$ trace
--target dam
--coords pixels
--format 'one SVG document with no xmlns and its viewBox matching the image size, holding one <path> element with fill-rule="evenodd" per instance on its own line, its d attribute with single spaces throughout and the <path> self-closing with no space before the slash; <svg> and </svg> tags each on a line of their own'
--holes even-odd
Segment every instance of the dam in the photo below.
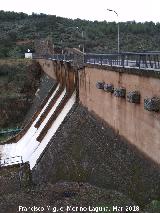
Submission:
<svg viewBox="0 0 160 213">
<path fill-rule="evenodd" d="M 35 59 L 41 66 L 46 75 L 55 80 L 55 83 L 33 116 L 21 132 L 14 137 L 4 142 L 0 145 L 1 166 L 9 166 L 28 162 L 32 173 L 33 181 L 40 184 L 49 180 L 54 183 L 62 179 L 83 182 L 88 182 L 94 185 L 106 188 L 110 188 L 112 182 L 112 188 L 124 192 L 136 200 L 141 200 L 142 203 L 148 201 L 149 198 L 159 197 L 159 178 L 160 172 L 159 168 L 160 160 L 160 124 L 159 120 L 160 112 L 159 98 L 160 90 L 160 73 L 158 65 L 158 61 L 140 62 L 137 66 L 134 60 L 125 59 L 123 60 L 102 57 L 98 58 L 86 56 L 86 60 L 80 56 L 75 56 L 68 60 L 67 57 L 55 55 L 55 56 L 44 57 Z M 129 67 L 129 63 L 133 65 L 139 67 Z"/>
</svg>

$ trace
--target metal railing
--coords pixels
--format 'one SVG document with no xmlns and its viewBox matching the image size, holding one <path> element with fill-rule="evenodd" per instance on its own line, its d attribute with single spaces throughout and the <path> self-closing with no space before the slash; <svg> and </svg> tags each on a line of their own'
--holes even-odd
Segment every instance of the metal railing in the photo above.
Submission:
<svg viewBox="0 0 160 213">
<path fill-rule="evenodd" d="M 60 54 L 48 55 L 38 55 L 34 54 L 33 57 L 33 59 L 42 59 L 40 58 L 45 59 L 53 60 L 64 61 L 73 61 L 73 57 L 74 59 L 73 55 Z"/>
<path fill-rule="evenodd" d="M 19 128 L 15 128 L 17 129 L 12 129 L 2 130 L 0 131 L 0 135 L 10 134 L 14 134 L 19 132 L 23 129 Z"/>
<path fill-rule="evenodd" d="M 85 63 L 92 64 L 103 65 L 116 66 L 125 67 L 129 67 L 141 69 L 152 69 L 157 70 L 155 69 L 160 69 L 160 53 L 159 51 L 155 52 L 150 52 L 140 53 L 128 52 L 116 54 L 95 54 L 89 53 L 91 54 L 86 54 L 84 58 L 85 58 Z"/>
<path fill-rule="evenodd" d="M 69 54 L 60 54 L 48 55 L 34 56 L 35 60 L 37 58 L 44 58 L 52 60 L 65 61 L 71 62 L 74 66 L 81 67 L 83 67 L 85 63 L 87 64 L 106 65 L 111 66 L 128 67 L 142 69 L 148 69 L 159 70 L 160 68 L 160 51 L 152 51 L 148 52 L 140 52 L 142 53 L 134 52 L 126 52 L 111 54 L 102 54 L 84 53 L 83 55 L 73 54 L 67 55 Z"/>
<path fill-rule="evenodd" d="M 73 65 L 72 66 L 78 67 L 79 68 L 84 66 L 84 55 L 74 54 L 62 54 L 46 55 L 35 55 L 34 53 L 33 58 L 34 59 L 46 59 L 50 60 L 63 61 L 69 62 Z"/>
<path fill-rule="evenodd" d="M 5 158 L 1 158 L 0 161 L 0 167 L 11 165 L 16 164 L 22 164 L 23 162 L 22 156 L 13 156 L 15 157 Z"/>
</svg>

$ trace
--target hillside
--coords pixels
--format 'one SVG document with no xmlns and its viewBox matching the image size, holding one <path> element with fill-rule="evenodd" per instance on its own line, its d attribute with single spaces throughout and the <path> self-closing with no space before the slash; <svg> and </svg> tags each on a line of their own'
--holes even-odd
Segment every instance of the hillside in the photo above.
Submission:
<svg viewBox="0 0 160 213">
<path fill-rule="evenodd" d="M 33 102 L 34 97 L 37 90 L 40 84 L 40 79 L 42 74 L 39 66 L 37 63 L 30 60 L 22 59 L 8 59 L 6 60 L 0 60 L 0 129 L 8 129 L 12 128 L 21 127 L 24 121 L 26 114 L 29 110 Z M 0 136 L 0 140 L 5 138 L 3 138 L 1 134 Z"/>
<path fill-rule="evenodd" d="M 0 11 L 0 58 L 7 57 L 22 57 L 25 50 L 28 48 L 35 49 L 33 44 L 35 38 L 44 38 L 50 36 L 53 40 L 55 46 L 53 46 L 61 52 L 61 48 L 70 47 L 77 47 L 84 44 L 86 52 L 95 52 L 99 53 L 108 52 L 115 52 L 117 49 L 117 26 L 115 22 L 107 22 L 107 20 L 103 22 L 82 20 L 78 19 L 74 20 L 55 16 L 56 15 L 35 14 L 29 15 L 22 13 L 8 12 Z M 120 51 L 133 51 L 156 50 L 160 50 L 160 23 L 147 22 L 143 23 L 138 23 L 132 21 L 120 23 Z M 82 36 L 82 30 L 83 32 L 83 39 Z"/>
</svg>

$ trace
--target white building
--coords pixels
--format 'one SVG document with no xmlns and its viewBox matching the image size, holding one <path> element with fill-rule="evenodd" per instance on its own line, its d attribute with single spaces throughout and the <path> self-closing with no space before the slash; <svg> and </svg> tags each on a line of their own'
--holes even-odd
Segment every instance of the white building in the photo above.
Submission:
<svg viewBox="0 0 160 213">
<path fill-rule="evenodd" d="M 25 58 L 29 58 L 32 59 L 32 53 L 29 48 L 27 53 L 25 53 Z"/>
</svg>

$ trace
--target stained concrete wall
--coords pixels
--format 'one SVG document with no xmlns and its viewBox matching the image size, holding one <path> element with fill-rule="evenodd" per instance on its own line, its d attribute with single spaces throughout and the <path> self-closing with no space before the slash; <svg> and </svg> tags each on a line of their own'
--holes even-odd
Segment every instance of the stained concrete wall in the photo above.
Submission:
<svg viewBox="0 0 160 213">
<path fill-rule="evenodd" d="M 156 162 L 160 164 L 160 112 L 150 112 L 144 109 L 144 98 L 156 96 L 160 96 L 160 82 L 159 75 L 156 73 L 146 71 L 146 73 L 141 70 L 136 70 L 132 71 L 128 69 L 119 70 L 115 68 L 115 70 L 109 67 L 88 65 L 84 69 L 79 72 L 79 98 L 82 105 L 86 107 L 98 117 L 115 129 L 115 131 L 125 138 L 132 144 L 150 158 Z M 96 88 L 96 81 L 103 81 L 107 83 L 112 83 L 114 86 L 114 88 L 122 87 L 126 88 L 126 92 L 137 90 L 140 92 L 141 96 L 140 104 L 136 104 L 127 102 L 125 98 L 115 97 L 112 93 L 108 93 L 102 90 Z"/>
<path fill-rule="evenodd" d="M 45 149 L 38 160 L 36 165 L 32 170 L 33 183 L 40 184 L 49 182 L 52 183 L 67 181 L 86 182 L 108 190 L 112 189 L 123 193 L 134 200 L 139 204 L 150 203 L 151 200 L 157 200 L 160 196 L 160 183 L 159 179 L 160 175 L 160 169 L 143 157 L 142 152 L 134 152 L 132 148 L 125 143 L 120 137 L 115 135 L 112 129 L 104 126 L 96 119 L 83 107 L 79 104 L 75 104 L 72 109 L 60 126 L 58 130 Z"/>
<path fill-rule="evenodd" d="M 37 60 L 39 63 L 43 71 L 49 76 L 53 79 L 56 80 L 57 79 L 56 76 L 55 68 L 56 62 L 55 62 L 51 60 L 41 59 L 37 59 Z"/>
<path fill-rule="evenodd" d="M 78 75 L 79 83 L 77 83 L 75 78 L 78 78 L 73 73 L 73 68 L 66 63 L 53 61 L 52 60 L 38 59 L 40 64 L 45 73 L 62 84 L 65 78 L 65 84 L 69 83 L 69 87 L 74 84 L 79 90 L 79 99 L 83 106 L 87 107 L 89 111 L 101 119 L 115 130 L 118 134 L 122 136 L 147 156 L 159 164 L 160 164 L 160 116 L 160 112 L 150 112 L 144 109 L 144 99 L 148 97 L 149 98 L 156 96 L 160 96 L 160 73 L 148 70 L 140 70 L 132 69 L 107 67 L 107 66 L 86 65 L 85 68 L 80 70 Z M 126 98 L 115 97 L 112 93 L 108 93 L 102 90 L 96 89 L 96 83 L 97 81 L 114 84 L 114 88 L 122 87 L 126 88 L 126 93 L 137 90 L 141 94 L 140 104 L 136 104 L 127 102 Z M 69 78 L 67 77 L 70 69 L 71 70 Z"/>
<path fill-rule="evenodd" d="M 64 86 L 66 86 L 67 92 L 69 92 L 75 89 L 76 88 L 78 92 L 78 78 L 77 69 L 70 64 L 69 62 L 57 61 L 42 59 L 37 59 L 37 60 L 39 63 L 44 72 L 53 79 L 57 81 L 59 83 Z"/>
</svg>

